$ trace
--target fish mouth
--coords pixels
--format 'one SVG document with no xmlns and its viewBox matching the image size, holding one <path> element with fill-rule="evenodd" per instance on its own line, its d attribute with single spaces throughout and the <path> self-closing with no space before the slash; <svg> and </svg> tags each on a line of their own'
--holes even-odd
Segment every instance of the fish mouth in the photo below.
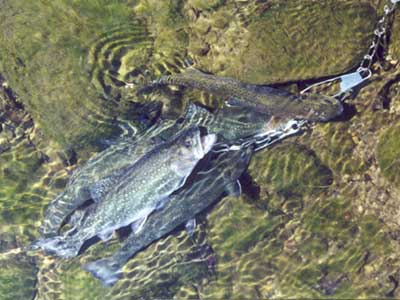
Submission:
<svg viewBox="0 0 400 300">
<path fill-rule="evenodd" d="M 211 150 L 217 140 L 217 138 L 216 134 L 208 134 L 200 138 L 200 148 L 197 154 L 197 157 L 201 159 L 202 158 Z"/>
</svg>

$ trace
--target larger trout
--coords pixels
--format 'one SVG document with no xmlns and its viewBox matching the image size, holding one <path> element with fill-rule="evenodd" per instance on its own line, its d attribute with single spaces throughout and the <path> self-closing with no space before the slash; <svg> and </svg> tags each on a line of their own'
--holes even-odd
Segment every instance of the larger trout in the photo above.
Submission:
<svg viewBox="0 0 400 300">
<path fill-rule="evenodd" d="M 109 239 L 115 230 L 131 224 L 134 232 L 139 232 L 146 222 L 148 216 L 154 211 L 163 207 L 172 193 L 183 185 L 197 163 L 201 159 L 209 152 L 216 140 L 216 136 L 212 134 L 201 137 L 199 128 L 195 127 L 186 130 L 170 141 L 162 144 L 150 151 L 131 167 L 119 184 L 110 190 L 106 197 L 97 203 L 81 222 L 73 229 L 61 236 L 37 241 L 32 248 L 42 248 L 47 252 L 64 258 L 76 256 L 84 242 L 92 237 L 97 236 L 104 240 Z"/>
</svg>

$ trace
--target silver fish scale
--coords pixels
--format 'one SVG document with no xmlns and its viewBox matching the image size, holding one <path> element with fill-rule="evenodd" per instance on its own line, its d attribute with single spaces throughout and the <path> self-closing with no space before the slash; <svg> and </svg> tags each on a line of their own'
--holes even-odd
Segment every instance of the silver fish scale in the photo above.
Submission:
<svg viewBox="0 0 400 300">
<path fill-rule="evenodd" d="M 186 131 L 170 142 L 164 144 L 154 149 L 147 154 L 139 161 L 135 165 L 131 172 L 121 179 L 122 182 L 116 186 L 108 193 L 106 198 L 99 202 L 94 211 L 90 214 L 82 225 L 82 229 L 77 232 L 70 242 L 83 241 L 97 234 L 101 234 L 105 231 L 112 231 L 116 229 L 129 224 L 144 217 L 157 207 L 161 201 L 173 191 L 180 187 L 199 159 L 192 161 L 186 165 L 184 175 L 171 172 L 171 166 L 174 160 L 176 161 L 182 158 L 173 156 L 177 151 L 180 146 L 179 140 L 187 136 Z"/>
<path fill-rule="evenodd" d="M 133 206 L 137 207 L 137 212 L 149 206 L 157 207 L 159 200 L 155 203 L 150 201 L 152 199 L 161 199 L 161 201 L 173 190 L 177 189 L 181 184 L 180 176 L 172 174 L 168 168 L 167 163 L 160 165 L 153 164 L 155 168 L 150 172 L 140 172 L 140 174 L 132 174 L 129 179 L 123 181 L 128 183 L 124 186 L 118 186 L 117 189 L 121 189 L 122 192 L 118 193 L 111 197 L 108 203 L 99 206 L 99 211 L 101 211 L 101 215 L 109 216 L 107 223 L 115 221 L 114 220 L 117 214 L 119 219 L 128 219 L 130 215 L 135 213 L 129 208 Z M 152 180 L 150 185 L 147 182 L 147 178 L 161 178 L 158 180 Z M 142 197 L 141 195 L 146 195 L 146 197 Z"/>
<path fill-rule="evenodd" d="M 116 184 L 119 180 L 122 168 L 126 168 L 133 164 L 145 154 L 150 149 L 154 147 L 162 141 L 153 139 L 176 125 L 174 120 L 164 120 L 163 122 L 159 122 L 141 134 L 136 137 L 123 139 L 118 143 L 111 146 L 86 162 L 83 166 L 75 170 L 70 178 L 64 191 L 53 200 L 49 205 L 46 211 L 40 230 L 44 236 L 49 236 L 56 235 L 64 219 L 83 203 L 91 198 L 90 188 L 98 181 L 107 177 L 109 186 Z M 105 189 L 100 195 L 103 195 L 109 190 Z"/>
</svg>

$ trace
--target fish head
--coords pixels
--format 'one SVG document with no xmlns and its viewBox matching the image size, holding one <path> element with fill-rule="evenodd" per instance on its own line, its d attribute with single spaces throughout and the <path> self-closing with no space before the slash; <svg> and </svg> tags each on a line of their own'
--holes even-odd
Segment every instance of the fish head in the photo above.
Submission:
<svg viewBox="0 0 400 300">
<path fill-rule="evenodd" d="M 188 159 L 201 160 L 211 149 L 216 141 L 216 134 L 208 134 L 202 135 L 200 128 L 196 127 L 192 127 L 185 132 L 178 140 L 176 144 L 178 148 L 177 152 L 183 160 Z"/>
<path fill-rule="evenodd" d="M 193 168 L 199 160 L 201 160 L 211 149 L 214 145 L 217 139 L 216 134 L 207 134 L 203 135 L 199 127 L 191 127 L 180 134 L 171 142 L 170 153 L 171 160 L 181 169 Z"/>
<path fill-rule="evenodd" d="M 299 107 L 298 111 L 299 113 L 298 118 L 307 120 L 311 121 L 322 122 L 328 121 L 342 114 L 343 110 L 343 105 L 337 98 L 316 94 L 306 94 L 301 96 L 299 100 L 296 100 Z"/>
</svg>

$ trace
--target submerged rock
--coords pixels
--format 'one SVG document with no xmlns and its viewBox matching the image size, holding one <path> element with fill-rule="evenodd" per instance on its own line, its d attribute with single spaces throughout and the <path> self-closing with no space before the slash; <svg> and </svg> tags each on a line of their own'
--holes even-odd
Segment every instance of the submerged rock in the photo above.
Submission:
<svg viewBox="0 0 400 300">
<path fill-rule="evenodd" d="M 400 166 L 400 160 L 399 162 L 400 154 L 400 126 L 399 125 L 393 127 L 386 130 L 381 136 L 379 140 L 377 157 L 380 168 L 384 176 L 397 187 L 400 187 L 400 172 L 399 174 Z"/>
<path fill-rule="evenodd" d="M 333 177 L 332 171 L 327 166 L 323 165 L 314 152 L 303 146 L 291 144 L 289 141 L 273 148 L 258 154 L 254 158 L 250 163 L 249 172 L 256 184 L 260 185 L 270 191 L 274 191 L 279 194 L 284 195 L 288 198 L 298 195 L 303 196 L 303 195 L 316 194 L 329 188 L 332 183 Z"/>
<path fill-rule="evenodd" d="M 225 5 L 217 8 L 215 12 L 202 12 L 193 24 L 190 39 L 190 50 L 197 56 L 197 60 L 203 69 L 221 75 L 230 76 L 249 83 L 258 84 L 266 84 L 302 80 L 341 73 L 358 65 L 368 48 L 373 31 L 376 17 L 375 9 L 367 2 L 353 1 L 308 1 L 298 0 L 289 2 L 277 0 L 265 2 L 248 2 L 226 1 Z M 202 33 L 200 23 L 204 17 L 212 22 L 206 34 Z M 205 44 L 209 44 L 210 49 L 204 55 L 198 55 L 193 49 Z M 226 24 L 222 27 L 213 25 L 221 23 Z"/>
<path fill-rule="evenodd" d="M 287 2 L 275 1 L 270 4 L 238 3 L 234 1 L 214 1 L 209 3 L 193 1 L 184 4 L 179 1 L 166 1 L 162 3 L 153 1 L 132 2 L 127 0 L 110 4 L 101 1 L 97 4 L 57 1 L 48 4 L 43 1 L 27 4 L 23 1 L 3 1 L 0 14 L 5 29 L 0 34 L 3 46 L 0 50 L 0 70 L 13 87 L 37 122 L 50 137 L 64 146 L 86 145 L 100 136 L 109 135 L 115 130 L 114 118 L 130 118 L 128 113 L 134 109 L 132 94 L 125 88 L 140 84 L 145 77 L 177 72 L 182 68 L 188 45 L 203 44 L 210 48 L 196 59 L 206 70 L 235 77 L 254 84 L 288 81 L 326 76 L 346 70 L 354 66 L 365 52 L 365 40 L 370 37 L 375 11 L 366 3 L 325 1 L 321 3 Z M 196 23 L 210 18 L 210 29 L 196 35 Z M 316 52 L 312 45 L 322 45 L 327 49 Z M 191 19 L 190 15 L 194 9 L 202 16 Z"/>
<path fill-rule="evenodd" d="M 33 299 L 36 292 L 37 268 L 34 264 L 32 259 L 21 254 L 13 255 L 15 254 L 10 254 L 5 257 L 0 257 L 0 294 L 2 300 L 23 299 Z"/>
<path fill-rule="evenodd" d="M 158 241 L 130 260 L 123 270 L 125 277 L 111 289 L 103 289 L 97 280 L 79 268 L 83 264 L 109 255 L 121 245 L 116 239 L 104 245 L 96 245 L 73 261 L 45 261 L 40 266 L 37 299 L 118 299 L 167 297 L 188 298 L 311 298 L 399 297 L 399 231 L 398 152 L 395 148 L 399 125 L 398 84 L 398 39 L 398 18 L 396 18 L 389 48 L 393 59 L 392 71 L 377 72 L 351 103 L 355 112 L 338 122 L 315 126 L 312 131 L 257 155 L 246 178 L 254 187 L 253 195 L 239 198 L 228 197 L 214 208 L 195 234 L 196 242 L 180 231 Z M 109 121 L 121 112 L 130 116 L 138 112 L 125 97 L 132 99 L 132 90 L 125 88 L 124 82 L 138 84 L 148 75 L 141 72 L 149 66 L 153 68 L 149 77 L 179 72 L 187 47 L 200 68 L 218 75 L 225 75 L 254 84 L 323 77 L 355 67 L 368 48 L 377 12 L 371 7 L 380 1 L 301 1 L 163 1 L 152 0 L 107 2 L 103 1 L 16 1 L 2 0 L 1 4 L 0 69 L 27 109 L 50 137 L 62 144 L 75 145 L 111 132 Z M 0 144 L 12 147 L 0 155 L 1 250 L 6 251 L 35 239 L 41 211 L 52 196 L 50 189 L 62 188 L 67 173 L 56 159 L 45 165 L 39 151 L 25 138 L 22 143 L 6 140 L 14 133 L 3 126 L 0 135 Z M 1 260 L 1 297 L 32 298 L 34 268 L 28 259 Z M 172 90 L 161 99 L 177 112 L 184 106 L 180 91 Z M 384 85 L 390 81 L 392 86 L 388 105 L 375 106 Z M 212 98 L 195 95 L 191 98 L 217 108 L 218 102 Z M 20 124 L 18 114 L 7 115 L 10 124 Z M 101 55 L 88 57 L 96 48 Z M 145 20 L 138 27 L 137 16 Z M 92 67 L 96 76 L 87 76 Z M 120 104 L 109 99 L 120 99 Z M 144 30 L 151 34 L 150 40 Z"/>
</svg>

